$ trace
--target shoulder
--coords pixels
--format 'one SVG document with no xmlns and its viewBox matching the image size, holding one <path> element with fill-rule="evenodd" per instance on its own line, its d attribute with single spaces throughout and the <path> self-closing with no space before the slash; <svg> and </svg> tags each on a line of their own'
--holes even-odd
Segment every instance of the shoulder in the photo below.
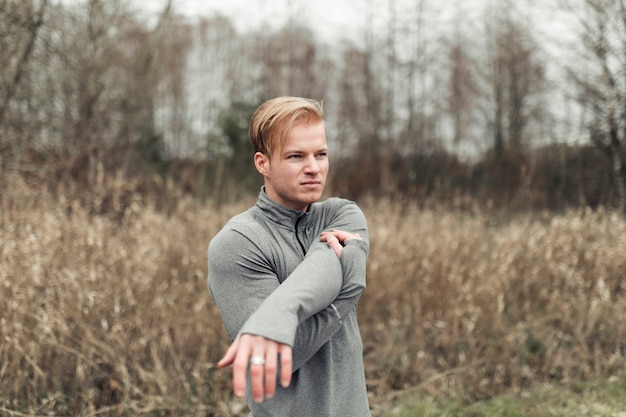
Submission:
<svg viewBox="0 0 626 417">
<path fill-rule="evenodd" d="M 353 233 L 360 233 L 362 237 L 367 231 L 367 220 L 361 208 L 353 201 L 341 198 L 333 197 L 321 202 L 315 204 L 312 209 L 312 220 L 320 224 L 323 230 L 328 230 L 335 229 L 349 231 Z"/>
<path fill-rule="evenodd" d="M 361 211 L 357 204 L 353 201 L 346 199 L 338 197 L 331 197 L 326 200 L 314 204 L 314 207 L 319 210 L 329 213 L 338 212 L 342 210 L 356 210 Z"/>
<path fill-rule="evenodd" d="M 216 252 L 223 254 L 231 253 L 235 249 L 241 249 L 246 246 L 252 244 L 259 233 L 261 229 L 254 217 L 250 209 L 231 218 L 215 236 L 211 240 L 209 247 L 209 252 Z"/>
<path fill-rule="evenodd" d="M 334 218 L 344 216 L 350 216 L 354 215 L 360 217 L 365 217 L 360 207 L 354 201 L 338 197 L 331 197 L 326 200 L 315 205 L 316 209 L 321 212 L 324 217 Z"/>
</svg>

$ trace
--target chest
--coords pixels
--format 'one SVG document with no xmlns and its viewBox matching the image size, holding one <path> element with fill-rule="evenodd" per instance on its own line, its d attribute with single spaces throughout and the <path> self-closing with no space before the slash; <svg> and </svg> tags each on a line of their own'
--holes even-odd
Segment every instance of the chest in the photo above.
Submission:
<svg viewBox="0 0 626 417">
<path fill-rule="evenodd" d="M 316 226 L 309 224 L 298 224 L 293 228 L 281 228 L 268 226 L 266 230 L 269 244 L 266 248 L 267 251 L 265 255 L 269 262 L 269 266 L 276 275 L 281 283 L 295 270 L 305 257 L 310 247 L 319 237 L 321 230 L 317 230 Z"/>
</svg>

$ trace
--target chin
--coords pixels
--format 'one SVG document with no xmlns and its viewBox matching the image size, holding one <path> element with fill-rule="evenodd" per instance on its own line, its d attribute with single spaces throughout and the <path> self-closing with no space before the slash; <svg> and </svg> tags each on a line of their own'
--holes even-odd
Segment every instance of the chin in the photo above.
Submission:
<svg viewBox="0 0 626 417">
<path fill-rule="evenodd" d="M 305 199 L 306 201 L 307 199 L 309 204 L 312 203 L 316 202 L 320 200 L 322 196 L 322 192 L 317 193 L 313 194 L 312 194 Z"/>
</svg>

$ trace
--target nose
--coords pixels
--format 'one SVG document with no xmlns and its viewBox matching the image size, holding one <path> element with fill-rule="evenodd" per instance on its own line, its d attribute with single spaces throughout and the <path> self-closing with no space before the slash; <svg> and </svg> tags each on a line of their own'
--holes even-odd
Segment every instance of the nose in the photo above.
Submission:
<svg viewBox="0 0 626 417">
<path fill-rule="evenodd" d="M 316 174 L 320 171 L 320 166 L 318 161 L 315 155 L 311 155 L 307 157 L 305 167 L 305 173 Z"/>
</svg>

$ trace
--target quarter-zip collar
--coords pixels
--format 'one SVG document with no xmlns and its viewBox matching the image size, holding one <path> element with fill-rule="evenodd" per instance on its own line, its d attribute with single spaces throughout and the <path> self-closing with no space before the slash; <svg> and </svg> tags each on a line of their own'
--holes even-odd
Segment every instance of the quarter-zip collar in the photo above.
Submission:
<svg viewBox="0 0 626 417">
<path fill-rule="evenodd" d="M 295 231 L 296 225 L 306 224 L 313 205 L 312 203 L 306 212 L 287 208 L 273 201 L 267 194 L 264 187 L 261 190 L 256 206 L 262 212 L 265 217 L 277 225 L 285 227 Z"/>
</svg>

